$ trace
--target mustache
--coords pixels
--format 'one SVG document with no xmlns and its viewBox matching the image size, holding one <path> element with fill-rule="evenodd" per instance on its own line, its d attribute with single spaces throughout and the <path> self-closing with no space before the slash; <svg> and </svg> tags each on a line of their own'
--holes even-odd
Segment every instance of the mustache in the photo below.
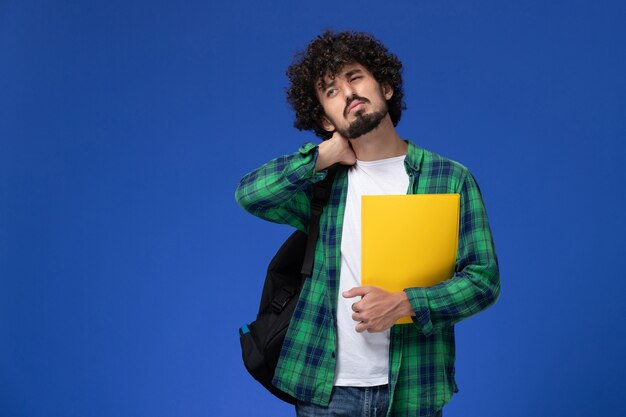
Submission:
<svg viewBox="0 0 626 417">
<path fill-rule="evenodd" d="M 344 109 L 344 117 L 347 117 L 349 107 L 353 101 L 357 100 L 361 101 L 365 103 L 369 103 L 369 100 L 363 97 L 357 96 L 359 95 L 354 94 L 354 95 L 348 98 L 347 101 L 346 105 Z"/>
</svg>

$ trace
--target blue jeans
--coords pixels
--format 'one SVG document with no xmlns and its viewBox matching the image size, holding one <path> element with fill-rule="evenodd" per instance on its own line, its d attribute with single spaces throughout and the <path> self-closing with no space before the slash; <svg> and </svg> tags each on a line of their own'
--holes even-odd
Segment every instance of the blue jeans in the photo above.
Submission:
<svg viewBox="0 0 626 417">
<path fill-rule="evenodd" d="M 388 385 L 368 387 L 350 387 L 334 386 L 332 392 L 330 402 L 328 407 L 324 407 L 308 403 L 304 403 L 299 401 L 296 404 L 296 413 L 297 417 L 338 417 L 342 416 L 349 417 L 385 417 L 389 404 L 389 392 Z M 442 417 L 442 412 L 441 409 L 431 417 Z"/>
<path fill-rule="evenodd" d="M 337 416 L 356 417 L 382 417 L 386 416 L 389 403 L 389 392 L 387 384 L 382 386 L 366 387 L 352 387 L 334 386 L 330 402 L 328 407 L 324 407 L 307 403 L 297 402 L 296 407 L 296 413 L 298 417 L 333 417 Z"/>
</svg>

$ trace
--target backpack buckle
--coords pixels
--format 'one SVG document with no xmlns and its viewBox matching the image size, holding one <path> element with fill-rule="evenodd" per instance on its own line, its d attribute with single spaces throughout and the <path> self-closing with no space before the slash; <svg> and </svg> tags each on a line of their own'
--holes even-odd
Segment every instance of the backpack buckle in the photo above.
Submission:
<svg viewBox="0 0 626 417">
<path fill-rule="evenodd" d="M 313 188 L 313 195 L 310 204 L 312 214 L 321 215 L 328 199 L 327 192 L 328 191 L 326 188 L 316 184 L 317 186 Z"/>
<path fill-rule="evenodd" d="M 277 314 L 280 314 L 292 298 L 295 293 L 293 290 L 283 287 L 279 295 L 275 297 L 271 304 L 272 311 Z"/>
<path fill-rule="evenodd" d="M 322 202 L 315 200 L 314 199 L 311 203 L 311 212 L 312 214 L 317 216 L 321 215 L 324 209 L 324 205 Z"/>
</svg>

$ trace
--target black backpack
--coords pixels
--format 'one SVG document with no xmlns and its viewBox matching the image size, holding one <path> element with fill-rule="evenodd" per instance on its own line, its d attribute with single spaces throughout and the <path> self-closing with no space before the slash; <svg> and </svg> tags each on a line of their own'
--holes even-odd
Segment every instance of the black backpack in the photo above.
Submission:
<svg viewBox="0 0 626 417">
<path fill-rule="evenodd" d="M 273 258 L 268 267 L 257 317 L 255 321 L 239 329 L 243 361 L 248 372 L 268 390 L 283 401 L 294 404 L 296 399 L 272 385 L 272 381 L 284 339 L 300 293 L 305 277 L 310 276 L 312 272 L 315 248 L 319 231 L 319 221 L 324 208 L 329 198 L 337 166 L 332 166 L 325 179 L 312 185 L 311 214 L 309 222 L 309 234 L 299 231 L 294 232 L 282 245 Z"/>
</svg>

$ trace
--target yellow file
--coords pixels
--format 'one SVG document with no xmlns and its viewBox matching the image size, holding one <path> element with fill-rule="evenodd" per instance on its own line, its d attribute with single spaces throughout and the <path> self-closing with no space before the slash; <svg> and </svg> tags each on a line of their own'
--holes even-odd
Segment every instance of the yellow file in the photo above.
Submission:
<svg viewBox="0 0 626 417">
<path fill-rule="evenodd" d="M 380 287 L 391 292 L 399 292 L 411 287 L 427 287 L 451 278 L 454 274 L 458 242 L 460 194 L 417 194 L 415 195 L 370 195 L 362 196 L 362 286 L 370 285 Z M 403 317 L 395 324 L 412 323 L 410 317 Z"/>
</svg>

